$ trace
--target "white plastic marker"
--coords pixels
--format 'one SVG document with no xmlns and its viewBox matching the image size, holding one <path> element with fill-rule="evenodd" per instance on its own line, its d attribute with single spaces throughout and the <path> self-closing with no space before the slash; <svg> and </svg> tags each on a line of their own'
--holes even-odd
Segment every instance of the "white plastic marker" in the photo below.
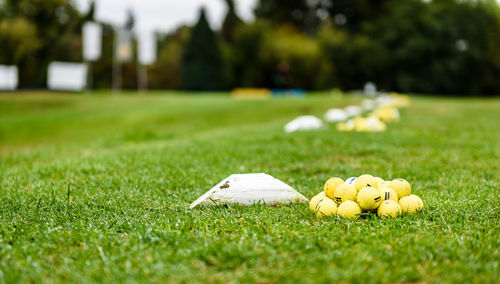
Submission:
<svg viewBox="0 0 500 284">
<path fill-rule="evenodd" d="M 350 106 L 346 106 L 344 109 L 347 114 L 349 117 L 353 116 L 357 116 L 361 114 L 363 110 L 362 109 L 360 106 L 356 106 L 352 105 Z"/>
<path fill-rule="evenodd" d="M 305 116 L 301 116 L 296 118 L 284 126 L 285 132 L 293 132 L 301 130 L 315 130 L 324 127 L 324 125 L 322 121 L 318 118 L 312 115 L 309 115 Z"/>
<path fill-rule="evenodd" d="M 234 174 L 223 180 L 191 204 L 190 207 L 193 208 L 199 205 L 215 205 L 228 203 L 248 206 L 251 205 L 261 203 L 268 205 L 286 204 L 295 203 L 308 202 L 308 199 L 287 184 L 269 175 L 261 173 L 255 174 Z"/>
<path fill-rule="evenodd" d="M 48 72 L 48 85 L 49 89 L 53 90 L 76 91 L 81 91 L 85 88 L 87 79 L 87 65 L 79 63 L 55 62 L 49 63 Z"/>
<path fill-rule="evenodd" d="M 138 60 L 140 64 L 137 65 L 138 86 L 140 90 L 148 90 L 148 76 L 147 67 L 155 62 L 157 58 L 157 46 L 156 37 L 154 33 L 150 32 L 141 32 L 138 36 Z"/>
<path fill-rule="evenodd" d="M 101 57 L 102 45 L 102 27 L 98 23 L 88 22 L 83 25 L 83 32 L 82 30 L 83 38 L 83 57 L 85 61 L 93 61 L 97 60 Z"/>
<path fill-rule="evenodd" d="M 0 65 L 0 90 L 14 90 L 17 88 L 18 84 L 18 70 L 16 66 L 12 66 Z"/>
<path fill-rule="evenodd" d="M 325 115 L 325 120 L 329 122 L 339 122 L 346 121 L 348 117 L 347 113 L 344 110 L 340 109 L 331 109 L 327 111 Z"/>
<path fill-rule="evenodd" d="M 156 60 L 157 54 L 156 35 L 152 32 L 142 32 L 138 34 L 138 61 L 143 65 L 149 65 L 153 64 Z"/>
</svg>

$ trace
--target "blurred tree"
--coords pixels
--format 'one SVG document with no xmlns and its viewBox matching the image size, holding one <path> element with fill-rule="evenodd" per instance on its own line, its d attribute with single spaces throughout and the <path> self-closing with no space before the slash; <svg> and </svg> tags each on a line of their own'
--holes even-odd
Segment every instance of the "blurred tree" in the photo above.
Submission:
<svg viewBox="0 0 500 284">
<path fill-rule="evenodd" d="M 130 7 L 128 10 L 127 8 L 127 18 L 125 24 L 125 29 L 129 30 L 133 30 L 135 26 L 135 16 L 133 11 Z"/>
<path fill-rule="evenodd" d="M 313 34 L 318 26 L 319 22 L 317 13 L 318 5 L 325 1 L 309 0 L 259 0 L 259 1 L 255 9 L 255 14 L 257 18 L 265 20 L 276 26 L 283 25 L 292 25 L 310 34 Z"/>
<path fill-rule="evenodd" d="M 102 41 L 102 54 L 99 60 L 93 63 L 92 64 L 93 80 L 93 84 L 94 88 L 108 88 L 108 89 L 112 87 L 112 68 L 114 53 L 114 46 L 115 34 L 114 27 L 108 24 L 102 24 L 103 28 Z M 136 82 L 135 78 L 133 78 L 133 82 Z"/>
<path fill-rule="evenodd" d="M 500 26 L 500 8 L 495 0 L 485 0 L 479 3 L 485 10 L 493 14 L 495 18 L 496 23 L 492 29 L 492 34 L 488 44 L 487 58 L 488 64 L 486 73 L 483 79 L 484 85 L 484 93 L 487 94 L 496 95 L 500 94 Z"/>
<path fill-rule="evenodd" d="M 89 8 L 85 15 L 83 16 L 82 21 L 85 22 L 90 21 L 94 21 L 95 19 L 95 0 L 94 0 L 90 2 Z"/>
<path fill-rule="evenodd" d="M 376 82 L 379 87 L 386 88 L 388 87 L 390 79 L 383 70 L 387 70 L 390 60 L 390 55 L 387 50 L 375 42 L 368 36 L 359 34 L 355 35 L 351 35 L 341 29 L 336 28 L 331 25 L 326 25 L 320 30 L 318 38 L 325 60 L 330 61 L 335 68 L 333 76 L 335 85 L 336 86 L 346 90 L 361 89 L 367 81 Z"/>
<path fill-rule="evenodd" d="M 37 36 L 37 31 L 35 26 L 29 21 L 23 18 L 5 18 L 0 20 L 0 63 L 7 64 L 16 64 L 26 57 L 35 52 L 40 48 L 41 44 Z"/>
<path fill-rule="evenodd" d="M 149 69 L 149 84 L 151 89 L 182 89 L 181 80 L 181 60 L 183 52 L 183 49 L 189 37 L 189 27 L 185 26 L 182 26 L 170 34 L 159 36 L 158 41 L 158 56 L 157 60 Z"/>
<path fill-rule="evenodd" d="M 221 31 L 222 37 L 226 42 L 232 42 L 234 38 L 234 32 L 238 26 L 242 24 L 243 22 L 239 17 L 236 12 L 235 7 L 234 0 L 224 0 L 226 4 L 227 10 L 227 12 L 225 18 L 223 22 Z"/>
<path fill-rule="evenodd" d="M 326 4 L 324 5 L 332 19 L 334 24 L 339 28 L 345 29 L 350 33 L 354 33 L 361 32 L 363 25 L 370 25 L 373 20 L 385 15 L 387 9 L 394 0 L 326 0 Z"/>
<path fill-rule="evenodd" d="M 283 27 L 272 30 L 265 35 L 260 51 L 261 70 L 265 75 L 265 85 L 274 88 L 302 88 L 311 90 L 327 88 L 333 85 L 330 81 L 332 68 L 328 61 L 324 60 L 321 50 L 316 40 L 298 31 L 290 26 L 283 26 Z"/>
<path fill-rule="evenodd" d="M 224 67 L 218 40 L 215 33 L 211 29 L 206 18 L 205 9 L 201 8 L 199 20 L 193 28 L 189 39 L 184 47 L 182 59 L 182 67 L 181 72 L 182 84 L 185 89 L 197 91 L 218 90 L 224 88 Z"/>
<path fill-rule="evenodd" d="M 232 44 L 230 61 L 233 67 L 232 79 L 230 87 L 265 87 L 266 74 L 262 70 L 260 58 L 260 51 L 266 33 L 270 28 L 265 24 L 260 21 L 255 21 L 257 22 L 247 25 L 242 25 L 237 28 L 235 32 L 234 41 Z"/>
<path fill-rule="evenodd" d="M 81 17 L 79 13 L 69 0 L 4 0 L 2 9 L 5 18 L 16 19 L 22 19 L 24 23 L 17 21 L 17 28 L 24 27 L 30 40 L 10 41 L 11 43 L 16 42 L 16 46 L 11 46 L 11 50 L 30 50 L 29 54 L 27 53 L 23 56 L 11 57 L 12 63 L 17 64 L 20 70 L 20 88 L 31 87 L 38 88 L 46 86 L 46 75 L 48 63 L 61 57 L 77 60 L 81 60 L 81 52 L 71 52 L 76 44 L 78 47 L 81 43 L 77 36 L 80 32 L 81 26 Z M 33 46 L 22 46 L 30 42 L 34 42 L 33 35 L 36 35 L 37 44 Z M 29 25 L 36 27 L 36 32 L 30 31 Z M 67 46 L 70 42 L 74 46 Z"/>
<path fill-rule="evenodd" d="M 488 60 L 486 56 L 489 42 L 496 18 L 473 2 L 458 2 L 450 0 L 438 0 L 428 3 L 415 0 L 401 2 L 397 1 L 392 4 L 387 15 L 374 22 L 369 32 L 372 38 L 387 50 L 391 51 L 391 66 L 383 71 L 390 73 L 393 79 L 391 88 L 405 92 L 437 93 L 442 94 L 477 94 L 482 92 L 482 79 L 485 75 Z"/>
</svg>

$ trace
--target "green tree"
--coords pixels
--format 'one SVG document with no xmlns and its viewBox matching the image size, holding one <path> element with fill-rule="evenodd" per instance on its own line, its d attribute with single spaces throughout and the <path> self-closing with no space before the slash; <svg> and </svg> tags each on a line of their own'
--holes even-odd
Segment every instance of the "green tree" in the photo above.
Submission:
<svg viewBox="0 0 500 284">
<path fill-rule="evenodd" d="M 158 36 L 158 56 L 157 60 L 149 69 L 149 87 L 153 89 L 182 89 L 181 80 L 181 60 L 184 46 L 189 36 L 189 27 L 183 25 L 172 33 L 165 35 Z"/>
<path fill-rule="evenodd" d="M 219 90 L 224 87 L 224 68 L 220 48 L 216 35 L 211 29 L 206 18 L 205 9 L 201 8 L 199 20 L 193 28 L 189 39 L 184 47 L 182 59 L 181 79 L 183 87 L 188 90 L 200 91 Z"/>
<path fill-rule="evenodd" d="M 387 9 L 394 0 L 329 0 L 326 8 L 331 18 L 337 27 L 347 30 L 350 33 L 357 33 L 362 31 L 363 26 L 370 25 L 372 21 L 384 16 Z"/>
<path fill-rule="evenodd" d="M 232 42 L 234 39 L 234 33 L 238 26 L 242 24 L 243 22 L 237 14 L 236 11 L 235 7 L 234 0 L 224 0 L 226 4 L 227 10 L 227 12 L 224 20 L 223 23 L 221 31 L 222 37 L 226 42 Z"/>
<path fill-rule="evenodd" d="M 268 21 L 275 26 L 286 25 L 292 25 L 297 28 L 308 33 L 314 33 L 318 25 L 317 7 L 308 3 L 314 1 L 300 0 L 260 0 L 255 9 L 255 14 L 258 19 L 262 19 Z"/>
<path fill-rule="evenodd" d="M 83 22 L 92 21 L 96 20 L 95 19 L 95 9 L 96 5 L 95 0 L 94 0 L 90 3 L 88 11 L 85 14 L 82 19 Z"/>
<path fill-rule="evenodd" d="M 10 52 L 16 54 L 10 55 L 10 60 L 13 64 L 17 64 L 20 70 L 20 87 L 34 87 L 36 88 L 45 87 L 47 67 L 50 61 L 57 60 L 74 60 L 76 61 L 81 59 L 81 42 L 79 35 L 81 28 L 81 16 L 70 0 L 4 0 L 2 8 L 2 12 L 4 19 L 8 19 L 9 25 L 15 24 L 16 28 L 21 29 L 25 31 L 28 39 L 13 40 L 12 35 L 8 41 L 11 44 L 15 43 L 15 46 L 9 46 Z M 19 50 L 29 51 L 20 56 Z M 36 27 L 34 32 L 31 27 Z M 78 49 L 78 53 L 73 51 Z"/>
<path fill-rule="evenodd" d="M 16 64 L 29 55 L 35 52 L 40 48 L 41 44 L 37 36 L 37 31 L 35 26 L 29 21 L 23 18 L 5 18 L 0 20 L 0 62 L 6 64 Z"/>
<path fill-rule="evenodd" d="M 391 79 L 383 71 L 387 69 L 390 62 L 390 56 L 387 50 L 374 41 L 368 36 L 360 34 L 351 35 L 343 29 L 335 28 L 332 24 L 324 26 L 320 31 L 318 38 L 322 51 L 325 60 L 331 63 L 335 67 L 333 73 L 333 79 L 335 86 L 346 90 L 361 89 L 365 83 L 369 81 L 376 82 L 379 87 L 387 88 Z"/>
<path fill-rule="evenodd" d="M 399 91 L 444 94 L 480 94 L 483 90 L 483 79 L 486 75 L 488 63 L 487 52 L 496 20 L 493 15 L 473 2 L 459 2 L 448 0 L 441 0 L 428 3 L 413 0 L 401 2 L 397 1 L 392 4 L 387 15 L 376 21 L 369 33 L 374 40 L 391 52 L 391 65 L 383 71 L 393 78 L 391 87 Z"/>
</svg>

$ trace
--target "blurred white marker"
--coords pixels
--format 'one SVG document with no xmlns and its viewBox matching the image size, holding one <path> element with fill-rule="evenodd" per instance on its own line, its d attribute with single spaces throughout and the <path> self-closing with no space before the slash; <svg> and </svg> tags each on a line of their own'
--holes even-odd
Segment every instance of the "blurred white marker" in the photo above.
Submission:
<svg viewBox="0 0 500 284">
<path fill-rule="evenodd" d="M 307 116 L 302 116 L 298 117 L 287 124 L 286 124 L 284 128 L 286 130 L 284 131 L 289 133 L 301 130 L 315 130 L 323 127 L 324 125 L 322 121 L 318 118 L 314 116 L 310 115 Z"/>
</svg>

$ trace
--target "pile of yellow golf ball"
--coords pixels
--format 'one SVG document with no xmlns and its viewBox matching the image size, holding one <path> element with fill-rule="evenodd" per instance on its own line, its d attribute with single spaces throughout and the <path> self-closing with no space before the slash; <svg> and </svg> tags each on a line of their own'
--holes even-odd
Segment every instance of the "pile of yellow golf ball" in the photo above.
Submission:
<svg viewBox="0 0 500 284">
<path fill-rule="evenodd" d="M 327 216 L 337 215 L 344 218 L 351 219 L 355 219 L 363 212 L 375 213 L 380 217 L 398 217 L 401 213 L 412 214 L 420 212 L 423 208 L 424 204 L 421 198 L 411 193 L 411 187 L 410 183 L 403 179 L 399 178 L 389 181 L 367 174 L 356 177 L 351 177 L 344 181 L 340 178 L 336 177 L 331 178 L 325 183 L 324 190 L 309 201 L 310 209 L 320 218 Z"/>
<path fill-rule="evenodd" d="M 358 115 L 344 122 L 339 122 L 337 125 L 337 130 L 341 131 L 370 132 L 379 132 L 386 131 L 387 127 L 387 123 L 395 122 L 399 121 L 400 116 L 399 111 L 400 108 L 408 107 L 410 103 L 410 96 L 394 93 L 392 93 L 379 98 L 381 99 L 377 104 L 376 108 L 368 112 L 365 117 Z"/>
</svg>

